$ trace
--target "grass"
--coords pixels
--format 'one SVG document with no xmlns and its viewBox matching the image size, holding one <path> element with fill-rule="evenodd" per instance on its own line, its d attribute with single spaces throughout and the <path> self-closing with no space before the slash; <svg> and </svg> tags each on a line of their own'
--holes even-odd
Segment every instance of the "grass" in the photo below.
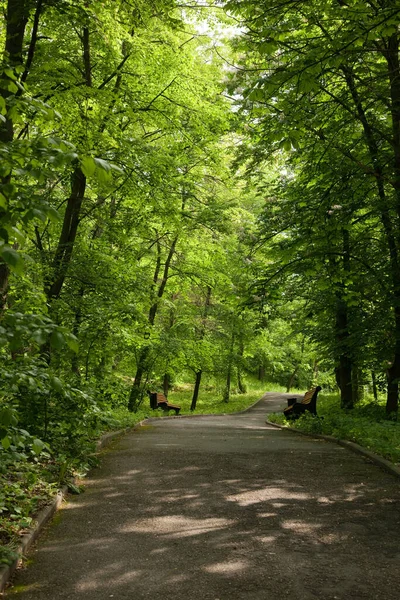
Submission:
<svg viewBox="0 0 400 600">
<path fill-rule="evenodd" d="M 296 421 L 287 421 L 282 413 L 271 414 L 268 418 L 273 422 L 309 433 L 329 435 L 338 438 L 354 442 L 394 463 L 400 463 L 400 422 L 386 421 L 384 402 L 375 402 L 369 397 L 350 411 L 341 409 L 339 396 L 332 394 L 320 394 L 318 401 L 318 415 L 324 419 L 316 418 L 309 414 L 304 415 Z"/>
<path fill-rule="evenodd" d="M 282 386 L 261 382 L 255 379 L 246 381 L 247 393 L 239 393 L 235 390 L 231 393 L 229 402 L 223 402 L 222 398 L 223 394 L 223 390 L 215 387 L 203 386 L 200 391 L 196 406 L 196 410 L 192 413 L 190 409 L 193 392 L 193 385 L 186 384 L 178 385 L 169 393 L 168 398 L 169 402 L 176 405 L 181 406 L 180 414 L 219 414 L 239 412 L 246 409 L 259 400 L 266 391 L 285 391 Z"/>
</svg>

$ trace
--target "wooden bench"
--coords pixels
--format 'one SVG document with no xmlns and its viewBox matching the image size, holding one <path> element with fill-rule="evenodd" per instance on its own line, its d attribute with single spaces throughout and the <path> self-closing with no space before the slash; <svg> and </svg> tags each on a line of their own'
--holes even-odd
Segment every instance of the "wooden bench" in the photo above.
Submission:
<svg viewBox="0 0 400 600">
<path fill-rule="evenodd" d="M 316 407 L 317 397 L 319 392 L 322 388 L 318 386 L 307 391 L 303 398 L 299 402 L 298 398 L 292 398 L 288 399 L 288 407 L 283 410 L 284 414 L 287 419 L 296 419 L 298 418 L 307 411 L 311 412 L 313 415 L 317 416 Z"/>
<path fill-rule="evenodd" d="M 170 404 L 167 399 L 163 394 L 154 392 L 148 392 L 150 403 L 151 409 L 155 410 L 161 408 L 165 412 L 172 410 L 174 410 L 176 415 L 178 415 L 181 407 L 176 405 Z"/>
</svg>

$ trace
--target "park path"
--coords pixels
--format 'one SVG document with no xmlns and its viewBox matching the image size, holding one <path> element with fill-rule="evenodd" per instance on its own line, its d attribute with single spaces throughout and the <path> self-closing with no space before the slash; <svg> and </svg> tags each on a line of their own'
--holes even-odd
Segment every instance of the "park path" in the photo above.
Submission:
<svg viewBox="0 0 400 600">
<path fill-rule="evenodd" d="M 248 413 L 228 416 L 197 417 L 158 420 L 126 435 L 105 452 L 101 467 L 92 472 L 86 483 L 87 490 L 83 495 L 72 498 L 41 539 L 28 566 L 20 571 L 7 597 L 25 600 L 126 600 L 281 600 L 287 598 L 291 600 L 398 600 L 400 591 L 400 524 L 399 481 L 364 458 L 334 444 L 265 426 L 265 413 L 284 406 L 285 395 L 269 393 Z"/>
</svg>

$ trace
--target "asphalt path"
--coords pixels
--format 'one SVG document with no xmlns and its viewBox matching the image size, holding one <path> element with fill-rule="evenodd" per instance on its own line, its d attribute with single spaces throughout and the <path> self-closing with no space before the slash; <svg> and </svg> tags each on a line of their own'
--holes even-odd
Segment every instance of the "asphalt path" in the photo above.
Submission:
<svg viewBox="0 0 400 600">
<path fill-rule="evenodd" d="M 294 600 L 398 600 L 400 593 L 400 522 L 399 481 L 364 458 L 334 444 L 265 426 L 266 413 L 284 407 L 285 395 L 269 393 L 248 413 L 224 416 L 159 419 L 127 434 L 104 453 L 100 468 L 93 470 L 86 482 L 86 492 L 71 499 L 45 533 L 6 595 L 27 600 L 102 600 L 113 598 L 120 600 L 281 600 L 287 598 Z"/>
</svg>

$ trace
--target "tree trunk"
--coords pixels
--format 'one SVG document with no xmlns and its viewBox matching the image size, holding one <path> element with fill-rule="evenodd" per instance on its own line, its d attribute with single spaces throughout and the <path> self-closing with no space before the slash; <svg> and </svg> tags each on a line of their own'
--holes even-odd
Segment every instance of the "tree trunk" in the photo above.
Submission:
<svg viewBox="0 0 400 600">
<path fill-rule="evenodd" d="M 242 370 L 240 366 L 238 366 L 237 369 L 237 374 L 238 390 L 240 394 L 246 394 L 247 392 L 247 388 L 245 383 L 243 379 Z"/>
<path fill-rule="evenodd" d="M 236 332 L 232 331 L 232 335 L 229 354 L 228 360 L 228 364 L 225 389 L 223 396 L 223 402 L 228 403 L 230 399 L 231 381 L 232 377 L 233 355 L 234 346 L 235 340 L 235 333 Z"/>
<path fill-rule="evenodd" d="M 245 383 L 243 379 L 243 367 L 244 359 L 243 361 L 244 351 L 244 347 L 243 336 L 240 334 L 239 343 L 238 361 L 237 368 L 237 374 L 238 390 L 240 394 L 245 394 L 247 391 Z"/>
<path fill-rule="evenodd" d="M 129 398 L 128 405 L 128 410 L 132 412 L 137 412 L 143 400 L 144 391 L 142 384 L 142 380 L 147 370 L 147 365 L 150 348 L 147 346 L 142 349 L 139 356 L 134 382 L 132 386 Z"/>
<path fill-rule="evenodd" d="M 75 311 L 74 321 L 72 329 L 72 332 L 76 338 L 78 338 L 82 321 L 82 303 L 85 291 L 82 285 L 79 290 L 78 297 L 78 303 L 77 307 Z M 71 360 L 71 369 L 74 374 L 79 378 L 81 377 L 79 366 L 79 357 L 78 353 L 73 352 Z"/>
<path fill-rule="evenodd" d="M 72 188 L 70 197 L 68 199 L 61 233 L 52 266 L 53 270 L 52 278 L 48 280 L 45 289 L 48 302 L 52 301 L 59 298 L 67 273 L 70 262 L 77 233 L 81 208 L 86 188 L 86 178 L 79 166 L 76 166 L 72 176 L 71 182 Z"/>
<path fill-rule="evenodd" d="M 225 388 L 223 396 L 223 402 L 228 403 L 230 399 L 231 381 L 232 365 L 230 361 L 228 365 L 228 366 L 226 382 Z"/>
<path fill-rule="evenodd" d="M 202 376 L 202 370 L 200 370 L 196 372 L 196 377 L 192 400 L 190 409 L 192 412 L 195 411 L 198 398 L 199 392 Z"/>
<path fill-rule="evenodd" d="M 300 365 L 297 365 L 294 370 L 289 379 L 286 389 L 286 393 L 289 393 L 293 385 L 299 366 Z"/>
<path fill-rule="evenodd" d="M 171 381 L 171 376 L 167 373 L 164 374 L 163 383 L 163 392 L 166 398 L 168 397 L 168 394 Z"/>
<path fill-rule="evenodd" d="M 21 65 L 23 61 L 23 48 L 25 29 L 28 20 L 29 12 L 28 2 L 25 0 L 8 0 L 7 4 L 5 41 L 3 61 L 5 65 L 9 65 L 13 67 Z M 0 257 L 0 314 L 4 311 L 7 301 L 9 278 L 9 267 Z M 6 115 L 4 121 L 0 121 L 0 143 L 9 144 L 14 140 L 14 130 L 12 120 Z M 0 94 L 6 101 L 13 94 L 6 89 L 0 89 Z M 11 181 L 11 173 L 2 178 L 1 183 L 6 184 Z M 4 74 L 6 81 L 8 76 Z"/>
<path fill-rule="evenodd" d="M 316 359 L 314 362 L 313 368 L 313 372 L 312 379 L 310 383 L 310 387 L 311 387 L 318 382 L 319 367 L 318 362 Z"/>
<path fill-rule="evenodd" d="M 376 403 L 378 400 L 378 392 L 377 388 L 376 375 L 374 371 L 372 371 L 371 375 L 372 379 L 372 382 L 373 396 Z"/>
<path fill-rule="evenodd" d="M 347 67 L 344 71 L 347 83 L 357 110 L 358 116 L 363 128 L 376 180 L 382 224 L 385 232 L 389 251 L 390 263 L 390 271 L 392 282 L 392 305 L 394 309 L 394 324 L 395 340 L 394 355 L 392 365 L 388 371 L 388 387 L 386 407 L 386 413 L 390 418 L 398 413 L 398 381 L 400 377 L 400 273 L 398 255 L 398 251 L 400 240 L 399 227 L 394 224 L 390 215 L 390 203 L 387 198 L 384 183 L 383 163 L 379 153 L 379 148 L 374 136 L 373 129 L 368 120 L 355 84 L 354 75 Z M 388 74 L 390 83 L 391 109 L 394 159 L 393 163 L 395 176 L 391 177 L 396 193 L 396 212 L 400 217 L 400 82 L 399 59 L 398 55 L 399 49 L 398 37 L 396 32 L 390 39 L 388 45 L 381 50 L 388 64 Z"/>
<path fill-rule="evenodd" d="M 356 404 L 363 400 L 364 396 L 363 378 L 363 374 L 361 369 L 357 365 L 353 364 L 352 371 L 352 378 L 353 400 L 353 404 Z"/>
<path fill-rule="evenodd" d="M 258 370 L 258 380 L 260 381 L 264 381 L 265 377 L 265 366 L 262 364 L 260 364 Z"/>
</svg>

